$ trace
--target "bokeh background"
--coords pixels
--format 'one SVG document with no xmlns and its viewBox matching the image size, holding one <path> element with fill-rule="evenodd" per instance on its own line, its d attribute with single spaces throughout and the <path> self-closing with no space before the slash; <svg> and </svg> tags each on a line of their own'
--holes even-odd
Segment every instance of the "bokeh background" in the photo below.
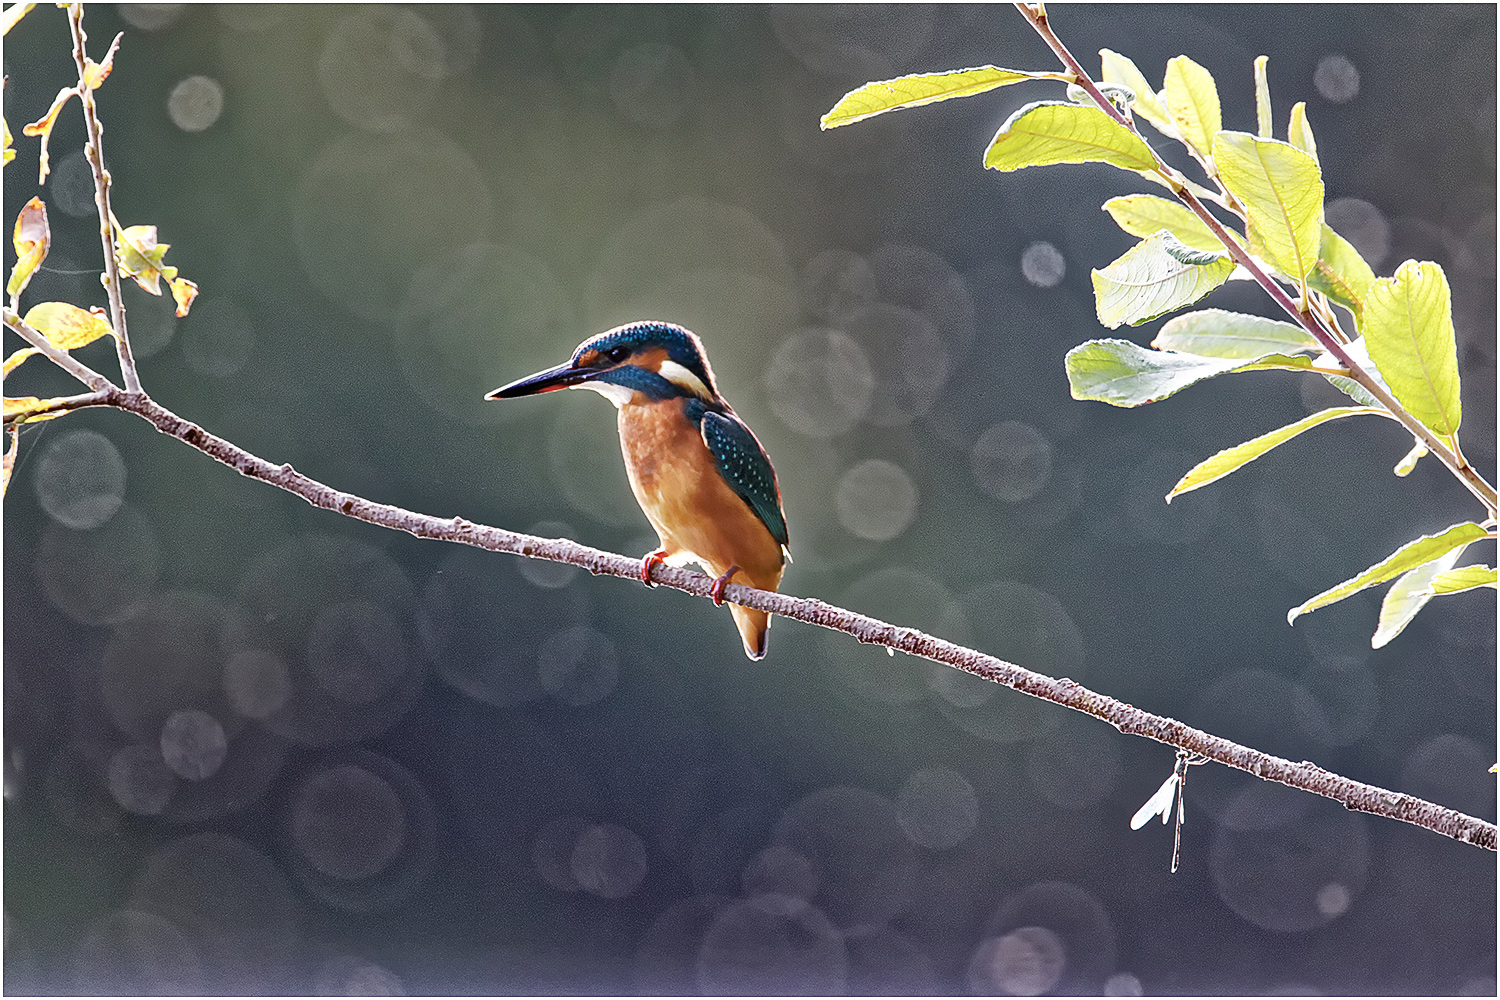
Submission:
<svg viewBox="0 0 1500 1000">
<path fill-rule="evenodd" d="M 146 385 L 164 404 L 262 456 L 376 500 L 640 555 L 654 540 L 625 483 L 610 407 L 586 392 L 485 404 L 487 389 L 561 360 L 585 336 L 632 318 L 674 319 L 703 335 L 725 392 L 776 461 L 796 558 L 783 588 L 935 632 L 1263 749 L 1495 819 L 1495 597 L 1489 592 L 1436 601 L 1388 648 L 1371 651 L 1378 592 L 1285 624 L 1285 610 L 1421 534 L 1479 514 L 1471 498 L 1430 460 L 1401 481 L 1390 470 L 1411 444 L 1385 420 L 1329 426 L 1168 507 L 1161 497 L 1201 457 L 1338 401 L 1327 384 L 1278 372 L 1221 379 L 1139 411 L 1070 400 L 1061 364 L 1066 349 L 1097 335 L 1088 274 L 1129 247 L 1098 205 L 1144 185 L 1106 166 L 985 172 L 979 154 L 1010 112 L 1057 89 L 1021 86 L 821 133 L 817 117 L 864 80 L 978 64 L 1053 69 L 1050 53 L 1009 7 L 134 6 L 89 8 L 92 51 L 127 33 L 100 102 L 121 222 L 154 224 L 202 295 L 188 319 L 130 287 L 128 320 Z M 726 612 L 682 595 L 375 530 L 244 479 L 120 413 L 84 412 L 28 430 L 4 511 L 4 974 L 9 993 L 1495 993 L 1495 855 L 1211 766 L 1191 773 L 1181 871 L 1169 876 L 1170 828 L 1126 826 L 1173 766 L 1169 750 L 966 676 L 783 620 L 762 663 L 747 663 Z M 1492 6 L 1144 6 L 1052 8 L 1055 28 L 1089 67 L 1103 45 L 1131 55 L 1151 78 L 1185 52 L 1217 75 L 1229 128 L 1254 129 L 1251 61 L 1266 53 L 1279 135 L 1294 101 L 1307 100 L 1327 182 L 1329 220 L 1385 275 L 1407 258 L 1438 260 L 1453 285 L 1470 459 L 1495 479 L 1496 11 Z M 100 302 L 98 241 L 76 103 L 57 127 L 46 189 L 55 247 L 22 301 Z M 40 6 L 6 39 L 4 110 L 21 154 L 4 172 L 7 220 L 36 190 L 36 142 L 18 134 L 73 77 L 62 13 Z M 77 391 L 36 360 L 10 380 L 30 394 Z M 1254 287 L 1232 282 L 1205 304 L 1270 313 Z M 105 343 L 79 354 L 112 372 Z"/>
</svg>

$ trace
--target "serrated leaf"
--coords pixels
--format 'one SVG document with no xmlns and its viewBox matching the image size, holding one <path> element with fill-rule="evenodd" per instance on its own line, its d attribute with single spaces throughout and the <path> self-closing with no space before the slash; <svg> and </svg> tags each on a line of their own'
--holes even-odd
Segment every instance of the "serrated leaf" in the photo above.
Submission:
<svg viewBox="0 0 1500 1000">
<path fill-rule="evenodd" d="M 1318 157 L 1316 144 L 1312 130 L 1306 116 L 1306 107 L 1305 102 L 1297 102 L 1292 108 L 1289 120 L 1288 133 L 1288 140 L 1290 144 L 1306 153 L 1316 161 Z"/>
<path fill-rule="evenodd" d="M 1129 341 L 1117 339 L 1091 340 L 1071 350 L 1066 357 L 1065 366 L 1073 399 L 1099 401 L 1122 407 L 1133 407 L 1163 399 L 1197 382 L 1225 373 L 1260 370 L 1303 370 L 1311 364 L 1308 358 L 1274 354 L 1251 360 L 1220 359 L 1151 350 Z"/>
<path fill-rule="evenodd" d="M 75 86 L 60 90 L 46 114 L 40 119 L 23 127 L 23 134 L 30 137 L 40 137 L 39 156 L 39 184 L 44 184 L 50 171 L 49 148 L 50 135 L 63 108 L 71 97 L 79 96 L 79 89 Z"/>
<path fill-rule="evenodd" d="M 1253 68 L 1257 116 L 1257 132 L 1260 137 L 1269 138 L 1273 135 L 1273 118 L 1267 76 L 1268 56 L 1260 55 L 1254 61 Z"/>
<path fill-rule="evenodd" d="M 985 167 L 1004 171 L 1062 163 L 1104 162 L 1132 171 L 1154 170 L 1155 162 L 1144 141 L 1096 107 L 1086 107 L 1066 102 L 1037 102 L 1018 109 L 1001 127 L 985 152 Z"/>
<path fill-rule="evenodd" d="M 1314 269 L 1307 277 L 1309 286 L 1349 309 L 1354 315 L 1357 323 L 1361 321 L 1365 296 L 1377 277 L 1352 244 L 1325 223 L 1322 227 L 1319 257 Z"/>
<path fill-rule="evenodd" d="M 1091 271 L 1098 319 L 1107 328 L 1114 329 L 1125 324 L 1136 325 L 1198 300 L 1228 279 L 1236 265 L 1227 255 L 1193 251 L 1164 230 L 1141 242 L 1105 268 Z"/>
<path fill-rule="evenodd" d="M 1471 565 L 1449 570 L 1439 574 L 1432 579 L 1430 586 L 1432 593 L 1437 596 L 1452 594 L 1485 587 L 1500 589 L 1500 582 L 1497 582 L 1497 571 L 1495 567 L 1484 565 Z"/>
<path fill-rule="evenodd" d="M 1484 528 L 1472 522 L 1464 522 L 1453 526 L 1433 535 L 1423 536 L 1402 546 L 1385 559 L 1351 578 L 1317 595 L 1287 613 L 1289 625 L 1302 615 L 1342 600 L 1369 587 L 1377 585 L 1433 560 L 1456 548 L 1460 548 L 1487 535 Z"/>
<path fill-rule="evenodd" d="M 1201 250 L 1223 252 L 1223 246 L 1210 230 L 1191 210 L 1176 202 L 1153 195 L 1133 194 L 1109 199 L 1101 206 L 1124 232 L 1144 239 L 1165 228 L 1185 245 Z"/>
<path fill-rule="evenodd" d="M 36 347 L 25 347 L 17 350 L 6 358 L 0 371 L 0 377 L 7 377 L 23 362 L 29 357 L 41 353 Z"/>
<path fill-rule="evenodd" d="M 1371 646 L 1378 649 L 1383 647 L 1400 634 L 1433 595 L 1432 586 L 1434 578 L 1451 569 L 1467 546 L 1459 546 L 1432 560 L 1401 575 L 1387 592 L 1382 602 L 1376 631 L 1371 640 Z"/>
<path fill-rule="evenodd" d="M 65 350 L 83 346 L 103 336 L 113 334 L 112 329 L 102 311 L 86 311 L 69 303 L 57 302 L 45 302 L 32 307 L 23 319 L 26 323 L 44 335 L 53 346 Z"/>
<path fill-rule="evenodd" d="M 1174 497 L 1217 481 L 1262 456 L 1271 450 L 1314 427 L 1332 420 L 1355 415 L 1372 414 L 1391 416 L 1388 411 L 1367 407 L 1341 407 L 1324 410 L 1235 446 L 1221 451 L 1195 466 L 1165 496 L 1169 504 Z"/>
<path fill-rule="evenodd" d="M 1220 101 L 1215 82 L 1210 71 L 1186 56 L 1176 56 L 1167 63 L 1162 94 L 1172 121 L 1183 140 L 1203 155 L 1211 155 L 1214 138 L 1222 128 Z"/>
<path fill-rule="evenodd" d="M 1210 308 L 1174 317 L 1162 326 L 1152 344 L 1156 349 L 1181 352 L 1216 358 L 1249 360 L 1273 353 L 1294 354 L 1322 349 L 1314 337 L 1300 326 L 1263 317 Z"/>
<path fill-rule="evenodd" d="M 32 197 L 18 215 L 13 232 L 13 245 L 18 258 L 6 286 L 7 295 L 18 296 L 45 259 L 50 248 L 50 228 L 44 203 L 37 197 Z"/>
<path fill-rule="evenodd" d="M 1305 278 L 1317 262 L 1322 241 L 1324 184 L 1317 162 L 1306 153 L 1289 144 L 1272 139 L 1262 139 L 1244 132 L 1220 131 L 1213 139 L 1213 154 L 1222 182 L 1244 204 L 1250 221 L 1264 245 L 1270 262 L 1293 279 Z"/>
<path fill-rule="evenodd" d="M 1374 280 L 1366 295 L 1362 331 L 1372 360 L 1399 403 L 1436 433 L 1447 435 L 1455 434 L 1461 422 L 1460 388 L 1449 284 L 1440 266 L 1435 263 L 1405 261 L 1391 278 Z"/>
<path fill-rule="evenodd" d="M 1141 116 L 1171 138 L 1178 137 L 1169 113 L 1157 96 L 1155 91 L 1131 59 L 1107 48 L 1100 50 L 1102 79 L 1106 82 L 1126 86 L 1132 89 L 1136 95 L 1133 112 Z"/>
<path fill-rule="evenodd" d="M 890 111 L 975 95 L 1000 87 L 1029 80 L 1064 79 L 1059 73 L 1018 71 L 990 66 L 973 68 L 935 73 L 909 75 L 890 80 L 867 83 L 845 95 L 820 121 L 820 127 L 826 130 L 860 121 Z"/>
</svg>

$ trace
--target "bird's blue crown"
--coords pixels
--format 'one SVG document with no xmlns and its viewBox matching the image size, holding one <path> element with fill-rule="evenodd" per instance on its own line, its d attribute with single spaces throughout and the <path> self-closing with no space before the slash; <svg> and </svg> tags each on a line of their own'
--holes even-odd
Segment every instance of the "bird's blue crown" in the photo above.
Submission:
<svg viewBox="0 0 1500 1000">
<path fill-rule="evenodd" d="M 575 351 L 571 360 L 574 365 L 586 364 L 593 359 L 603 361 L 611 350 L 624 347 L 633 357 L 656 348 L 665 351 L 667 359 L 679 365 L 694 375 L 717 397 L 718 391 L 703 345 L 694 333 L 679 325 L 658 321 L 645 321 L 623 325 L 597 335 L 584 342 Z"/>
</svg>

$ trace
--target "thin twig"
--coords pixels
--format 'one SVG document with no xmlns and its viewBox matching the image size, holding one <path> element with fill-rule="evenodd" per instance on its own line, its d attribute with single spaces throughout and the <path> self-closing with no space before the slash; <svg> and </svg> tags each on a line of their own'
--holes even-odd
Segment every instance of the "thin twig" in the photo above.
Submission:
<svg viewBox="0 0 1500 1000">
<path fill-rule="evenodd" d="M 1179 172 L 1162 160 L 1131 119 L 1122 114 L 1100 90 L 1078 60 L 1052 30 L 1045 12 L 1021 1 L 1014 4 L 1100 109 L 1144 142 L 1157 164 L 1157 171 L 1183 203 L 1215 234 L 1235 262 L 1246 269 L 1269 296 L 1350 371 L 1348 375 L 1384 406 L 1453 473 L 1493 516 L 1497 511 L 1497 490 L 1443 442 L 1442 438 L 1408 412 L 1392 395 L 1350 355 L 1342 339 L 1329 329 L 1309 310 L 1300 308 L 1281 287 L 1232 236 L 1189 187 Z"/>
<path fill-rule="evenodd" d="M 70 352 L 56 347 L 39 331 L 30 326 L 13 309 L 6 307 L 3 312 L 4 325 L 24 339 L 44 356 L 81 382 L 97 392 L 117 388 L 109 379 L 78 361 Z"/>
<path fill-rule="evenodd" d="M 114 246 L 113 216 L 110 204 L 110 176 L 105 168 L 102 147 L 102 126 L 99 120 L 94 92 L 87 82 L 86 34 L 82 26 L 83 8 L 82 3 L 73 3 L 68 8 L 69 23 L 73 41 L 73 54 L 79 77 L 79 94 L 83 109 L 88 138 L 85 153 L 93 174 L 105 265 L 104 285 L 107 295 L 119 362 L 125 388 L 131 392 L 140 392 L 142 388 L 128 338 L 119 269 Z"/>
</svg>

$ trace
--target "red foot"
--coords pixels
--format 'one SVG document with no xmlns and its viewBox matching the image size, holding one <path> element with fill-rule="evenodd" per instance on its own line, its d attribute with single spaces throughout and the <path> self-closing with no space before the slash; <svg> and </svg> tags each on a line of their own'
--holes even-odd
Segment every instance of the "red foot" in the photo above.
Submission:
<svg viewBox="0 0 1500 1000">
<path fill-rule="evenodd" d="M 643 558 L 640 571 L 640 579 L 646 586 L 655 588 L 655 584 L 651 581 L 650 574 L 653 566 L 664 563 L 666 552 L 662 548 L 648 554 Z"/>
<path fill-rule="evenodd" d="M 710 589 L 710 596 L 714 603 L 721 606 L 724 602 L 723 593 L 725 587 L 741 568 L 732 564 L 726 572 L 715 580 Z"/>
</svg>

